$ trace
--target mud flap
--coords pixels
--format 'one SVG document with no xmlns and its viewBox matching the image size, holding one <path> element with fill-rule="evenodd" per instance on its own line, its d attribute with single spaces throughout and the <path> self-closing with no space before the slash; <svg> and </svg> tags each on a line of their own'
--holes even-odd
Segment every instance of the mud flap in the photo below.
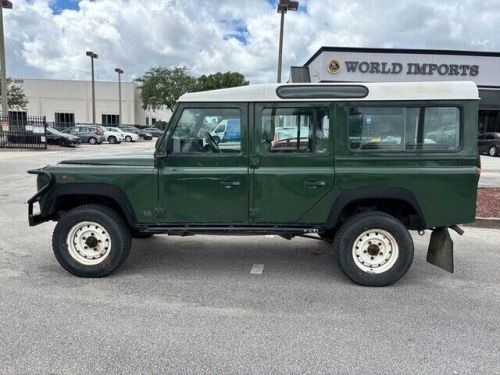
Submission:
<svg viewBox="0 0 500 375">
<path fill-rule="evenodd" d="M 453 242 L 450 236 L 448 228 L 444 227 L 436 229 L 432 232 L 427 255 L 427 262 L 439 267 L 448 272 L 453 273 L 454 271 L 453 248 Z"/>
</svg>

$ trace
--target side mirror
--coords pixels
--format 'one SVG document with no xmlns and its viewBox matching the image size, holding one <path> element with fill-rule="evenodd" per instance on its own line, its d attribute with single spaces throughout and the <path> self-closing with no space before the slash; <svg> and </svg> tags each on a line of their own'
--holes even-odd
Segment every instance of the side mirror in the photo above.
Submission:
<svg viewBox="0 0 500 375">
<path fill-rule="evenodd" d="M 166 154 L 168 155 L 173 153 L 174 149 L 174 141 L 173 136 L 169 133 L 167 133 L 166 138 Z"/>
</svg>

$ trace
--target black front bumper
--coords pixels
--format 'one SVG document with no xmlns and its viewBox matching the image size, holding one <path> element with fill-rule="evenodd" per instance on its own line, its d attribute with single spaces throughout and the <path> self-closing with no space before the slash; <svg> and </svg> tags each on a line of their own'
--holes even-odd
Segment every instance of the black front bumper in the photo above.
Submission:
<svg viewBox="0 0 500 375">
<path fill-rule="evenodd" d="M 37 193 L 28 200 L 28 218 L 30 226 L 35 226 L 46 221 L 47 221 L 42 215 L 41 213 L 34 214 L 33 209 L 34 203 L 38 202 L 42 194 L 48 190 L 51 186 L 53 182 L 54 178 L 52 174 L 42 169 L 37 169 L 35 170 L 29 170 L 28 173 L 31 174 L 42 174 L 47 176 L 49 180 L 47 184 L 40 189 Z"/>
</svg>

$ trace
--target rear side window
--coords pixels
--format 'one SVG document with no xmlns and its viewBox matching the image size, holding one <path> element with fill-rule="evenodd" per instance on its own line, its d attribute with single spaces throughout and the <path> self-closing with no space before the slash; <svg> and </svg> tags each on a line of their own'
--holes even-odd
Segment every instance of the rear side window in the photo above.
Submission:
<svg viewBox="0 0 500 375">
<path fill-rule="evenodd" d="M 455 150 L 459 148 L 460 144 L 460 110 L 455 107 L 427 107 L 425 110 L 424 129 L 423 136 L 424 138 L 423 149 Z"/>
<path fill-rule="evenodd" d="M 349 109 L 348 120 L 348 148 L 353 151 L 400 151 L 423 150 L 453 151 L 458 149 L 460 145 L 460 109 L 456 107 L 446 107 L 396 106 L 392 107 L 380 106 L 369 107 L 361 106 L 354 106 Z"/>
<path fill-rule="evenodd" d="M 329 113 L 328 108 L 263 108 L 261 116 L 261 150 L 265 153 L 271 154 L 288 153 L 327 153 L 329 142 Z"/>
</svg>

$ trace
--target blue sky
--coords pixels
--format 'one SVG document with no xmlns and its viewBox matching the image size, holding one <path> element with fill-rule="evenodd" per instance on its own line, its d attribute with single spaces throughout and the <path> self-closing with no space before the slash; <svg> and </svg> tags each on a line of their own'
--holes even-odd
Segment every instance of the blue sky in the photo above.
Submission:
<svg viewBox="0 0 500 375">
<path fill-rule="evenodd" d="M 58 14 L 65 9 L 77 10 L 78 8 L 78 0 L 55 0 L 51 2 L 50 6 L 56 15 L 57 14 Z"/>
<path fill-rule="evenodd" d="M 85 51 L 91 49 L 100 55 L 96 65 L 96 78 L 103 80 L 115 80 L 114 67 L 125 69 L 124 80 L 135 79 L 153 66 L 186 66 L 196 75 L 228 70 L 241 72 L 253 83 L 274 81 L 275 77 L 280 16 L 276 13 L 277 0 L 38 0 L 14 0 L 13 9 L 4 12 L 6 40 L 7 72 L 9 76 L 21 78 L 88 79 L 88 63 Z M 291 65 L 303 65 L 315 51 L 322 46 L 452 49 L 488 51 L 500 51 L 500 1 L 496 0 L 397 0 L 300 0 L 299 12 L 288 12 L 285 22 L 284 59 L 283 70 L 285 80 Z"/>
</svg>

